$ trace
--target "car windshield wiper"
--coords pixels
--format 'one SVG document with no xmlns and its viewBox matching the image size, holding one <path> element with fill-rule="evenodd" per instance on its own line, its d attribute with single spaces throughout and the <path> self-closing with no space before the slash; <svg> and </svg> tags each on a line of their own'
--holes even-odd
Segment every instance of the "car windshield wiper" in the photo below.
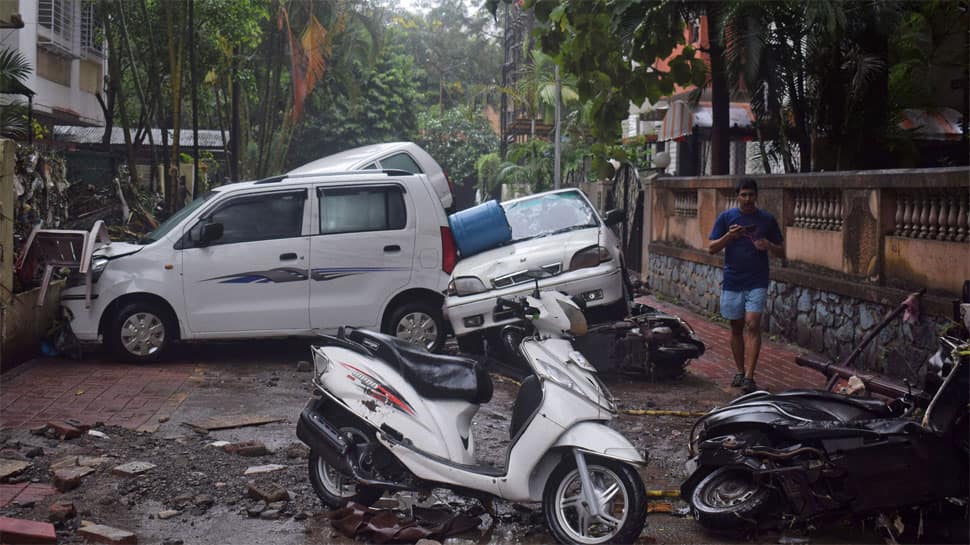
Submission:
<svg viewBox="0 0 970 545">
<path fill-rule="evenodd" d="M 576 225 L 559 229 L 540 235 L 541 237 L 559 234 L 576 230 L 584 229 L 594 227 L 597 225 L 593 224 L 584 224 L 582 225 Z"/>
</svg>

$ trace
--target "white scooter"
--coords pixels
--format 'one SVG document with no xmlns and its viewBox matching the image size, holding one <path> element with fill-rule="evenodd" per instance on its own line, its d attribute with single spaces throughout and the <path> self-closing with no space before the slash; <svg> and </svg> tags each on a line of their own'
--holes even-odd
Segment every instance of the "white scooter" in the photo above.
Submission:
<svg viewBox="0 0 970 545">
<path fill-rule="evenodd" d="M 531 296 L 513 300 L 499 300 L 499 306 L 534 324 L 534 336 L 522 340 L 519 349 L 535 373 L 524 380 L 512 411 L 509 448 L 504 469 L 477 463 L 470 424 L 481 403 L 490 401 L 493 386 L 487 373 L 474 360 L 432 354 L 388 335 L 357 329 L 324 339 L 324 346 L 313 346 L 316 391 L 299 418 L 297 436 L 310 447 L 309 472 L 313 488 L 326 505 L 335 509 L 350 501 L 370 505 L 388 491 L 446 488 L 474 497 L 494 497 L 515 502 L 540 502 L 552 535 L 561 543 L 634 543 L 643 529 L 646 516 L 645 487 L 635 467 L 646 463 L 646 455 L 605 424 L 617 414 L 616 404 L 585 358 L 570 345 L 569 336 L 585 334 L 586 321 L 578 305 L 561 293 L 535 291 Z"/>
</svg>

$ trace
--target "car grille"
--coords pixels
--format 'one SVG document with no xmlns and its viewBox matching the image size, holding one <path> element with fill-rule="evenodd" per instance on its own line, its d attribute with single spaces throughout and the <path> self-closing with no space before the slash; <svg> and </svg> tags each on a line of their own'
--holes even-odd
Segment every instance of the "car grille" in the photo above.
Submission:
<svg viewBox="0 0 970 545">
<path fill-rule="evenodd" d="M 528 270 L 521 270 L 491 279 L 492 289 L 498 289 L 534 281 L 527 276 Z M 554 275 L 558 274 L 563 271 L 561 262 L 551 263 L 552 264 L 541 265 L 541 268 L 549 272 Z"/>
</svg>

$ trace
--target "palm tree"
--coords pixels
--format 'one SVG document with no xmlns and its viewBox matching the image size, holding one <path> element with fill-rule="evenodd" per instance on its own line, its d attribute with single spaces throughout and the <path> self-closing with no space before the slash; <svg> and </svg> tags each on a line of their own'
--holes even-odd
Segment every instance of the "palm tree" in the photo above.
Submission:
<svg viewBox="0 0 970 545">
<path fill-rule="evenodd" d="M 12 49 L 0 50 L 0 93 L 13 93 L 22 94 L 31 92 L 23 85 L 31 71 L 31 67 L 25 58 L 19 51 Z M 16 138 L 21 138 L 28 134 L 29 128 L 27 120 L 27 106 L 15 102 L 6 104 L 0 104 L 0 135 Z"/>
</svg>

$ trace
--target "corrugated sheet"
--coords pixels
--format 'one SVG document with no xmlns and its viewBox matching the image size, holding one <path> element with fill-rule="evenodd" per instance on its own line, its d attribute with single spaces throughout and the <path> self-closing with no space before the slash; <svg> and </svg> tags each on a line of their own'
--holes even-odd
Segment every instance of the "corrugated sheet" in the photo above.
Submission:
<svg viewBox="0 0 970 545">
<path fill-rule="evenodd" d="M 64 125 L 55 125 L 54 130 L 54 139 L 58 141 L 72 142 L 80 144 L 96 144 L 101 142 L 104 131 L 104 127 L 84 127 Z M 206 130 L 200 129 L 198 133 L 199 137 L 199 146 L 203 148 L 213 148 L 221 150 L 223 146 L 222 133 L 217 130 Z M 183 129 L 180 133 L 180 146 L 184 148 L 191 148 L 193 144 L 193 136 L 192 131 Z M 112 130 L 111 145 L 121 145 L 125 144 L 123 129 L 115 126 Z M 152 135 L 156 145 L 160 145 L 162 140 L 161 129 L 152 129 Z M 168 130 L 169 143 L 173 136 L 173 130 Z M 131 138 L 135 137 L 134 130 Z M 149 142 L 146 136 L 145 143 Z"/>
</svg>

